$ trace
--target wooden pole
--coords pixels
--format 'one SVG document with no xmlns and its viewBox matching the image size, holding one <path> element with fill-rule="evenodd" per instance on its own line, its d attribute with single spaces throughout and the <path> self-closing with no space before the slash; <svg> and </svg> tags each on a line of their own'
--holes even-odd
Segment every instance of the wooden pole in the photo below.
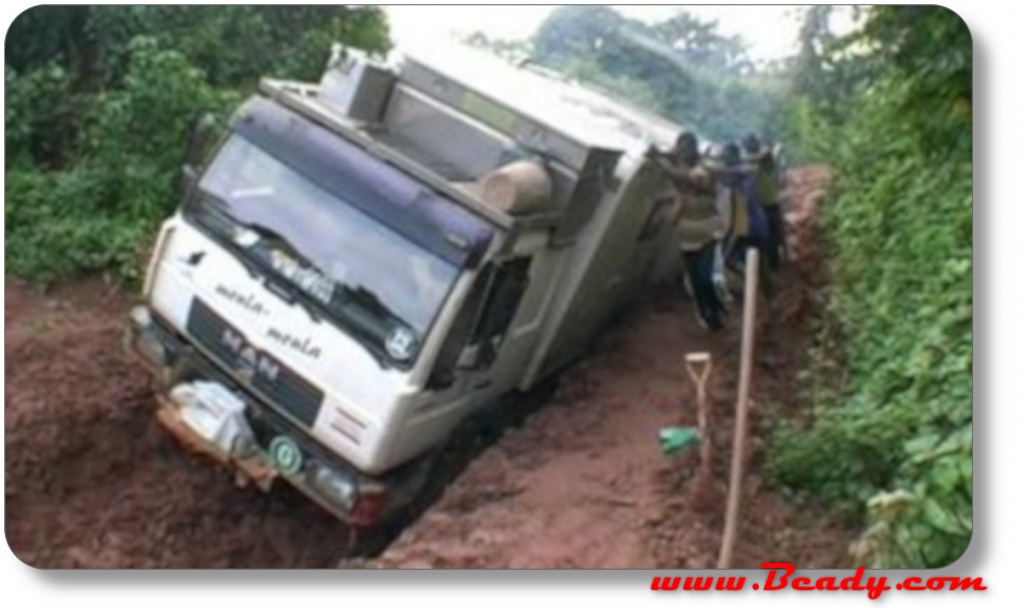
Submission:
<svg viewBox="0 0 1024 608">
<path fill-rule="evenodd" d="M 718 569 L 727 569 L 731 567 L 736 537 L 743 478 L 746 440 L 746 427 L 752 369 L 754 338 L 754 327 L 756 316 L 759 262 L 758 250 L 749 247 L 746 257 L 744 297 L 744 314 L 741 350 L 741 360 L 739 390 L 736 408 L 736 417 L 731 474 L 723 538 L 718 563 Z"/>
</svg>

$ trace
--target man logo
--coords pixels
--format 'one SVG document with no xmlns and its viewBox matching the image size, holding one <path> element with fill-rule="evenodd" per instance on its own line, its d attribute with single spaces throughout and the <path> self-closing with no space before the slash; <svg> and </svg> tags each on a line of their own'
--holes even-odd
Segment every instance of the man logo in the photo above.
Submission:
<svg viewBox="0 0 1024 608">
<path fill-rule="evenodd" d="M 276 363 L 266 356 L 261 356 L 258 360 L 256 369 L 258 373 L 269 381 L 272 382 L 276 380 L 280 369 L 277 363 Z"/>
<path fill-rule="evenodd" d="M 239 354 L 239 361 L 251 367 L 256 367 L 258 356 L 256 350 L 250 346 L 245 346 Z"/>
<path fill-rule="evenodd" d="M 224 329 L 222 335 L 222 343 L 229 348 L 232 352 L 237 353 L 244 347 L 244 341 L 240 335 L 228 329 Z"/>
<path fill-rule="evenodd" d="M 224 329 L 222 336 L 222 344 L 228 348 L 236 357 L 236 371 L 245 381 L 250 382 L 258 375 L 270 382 L 274 382 L 279 375 L 280 367 L 273 359 L 247 344 L 240 334 L 229 329 Z"/>
</svg>

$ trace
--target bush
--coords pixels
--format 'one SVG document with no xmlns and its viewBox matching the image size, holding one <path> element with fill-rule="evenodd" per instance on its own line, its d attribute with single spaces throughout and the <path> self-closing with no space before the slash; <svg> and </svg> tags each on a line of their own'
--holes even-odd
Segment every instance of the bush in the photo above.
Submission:
<svg viewBox="0 0 1024 608">
<path fill-rule="evenodd" d="M 132 42 L 131 64 L 124 88 L 97 96 L 84 137 L 86 154 L 74 167 L 59 170 L 9 169 L 5 180 L 6 260 L 11 273 L 44 283 L 64 276 L 113 267 L 123 278 L 136 278 L 139 249 L 146 236 L 154 231 L 159 220 L 170 213 L 176 204 L 174 186 L 191 123 L 198 110 L 216 108 L 222 98 L 205 84 L 204 76 L 177 52 L 159 49 L 153 40 L 141 38 Z"/>
<path fill-rule="evenodd" d="M 939 49 L 932 45 L 900 56 L 910 67 L 891 66 L 853 106 L 847 119 L 827 135 L 827 154 L 840 177 L 833 202 L 825 208 L 824 223 L 833 255 L 828 309 L 806 389 L 813 406 L 812 419 L 782 423 L 769 467 L 777 480 L 792 487 L 813 491 L 858 515 L 866 515 L 871 525 L 857 548 L 860 562 L 881 567 L 933 567 L 946 565 L 961 554 L 970 540 L 972 515 L 972 388 L 973 345 L 972 238 L 973 210 L 969 109 L 965 114 L 964 95 L 969 99 L 969 77 L 965 91 L 959 61 L 943 61 L 946 54 L 962 57 L 963 48 Z M 950 17 L 963 27 L 955 16 L 941 8 L 919 20 L 892 17 L 887 9 L 878 9 L 887 28 L 897 21 L 926 29 L 937 18 L 945 32 Z M 930 63 L 952 67 L 947 71 L 926 69 Z M 923 15 L 913 8 L 914 19 Z"/>
<path fill-rule="evenodd" d="M 70 79 L 66 71 L 56 63 L 50 63 L 25 74 L 19 74 L 9 66 L 5 66 L 5 147 L 7 167 L 31 165 L 38 158 L 51 167 L 60 167 L 72 159 L 80 148 L 80 142 L 77 136 L 84 121 L 75 106 L 81 103 L 81 97 L 72 93 Z"/>
<path fill-rule="evenodd" d="M 8 271 L 18 276 L 43 283 L 68 275 L 114 267 L 129 276 L 133 274 L 135 246 L 150 226 L 138 221 L 127 221 L 103 209 L 103 203 L 109 199 L 109 180 L 100 172 L 77 169 L 60 172 L 8 171 L 6 175 L 5 206 L 6 233 L 5 256 Z"/>
</svg>

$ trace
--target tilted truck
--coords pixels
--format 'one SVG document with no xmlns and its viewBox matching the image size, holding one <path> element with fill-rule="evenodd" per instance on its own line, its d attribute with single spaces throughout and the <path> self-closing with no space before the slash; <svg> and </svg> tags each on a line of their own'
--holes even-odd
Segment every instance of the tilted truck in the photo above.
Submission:
<svg viewBox="0 0 1024 608">
<path fill-rule="evenodd" d="M 432 460 L 463 420 L 486 405 L 536 386 L 585 353 L 617 309 L 629 301 L 659 256 L 667 255 L 665 179 L 644 154 L 650 145 L 671 147 L 680 129 L 580 86 L 464 50 L 379 63 L 349 54 L 333 62 L 319 84 L 264 79 L 216 138 L 208 128 L 194 132 L 184 172 L 182 205 L 159 231 L 143 288 L 143 302 L 130 312 L 129 348 L 156 373 L 159 405 L 156 416 L 184 445 L 212 456 L 264 490 L 282 479 L 343 520 L 360 527 L 381 523 L 411 502 L 430 474 Z"/>
</svg>

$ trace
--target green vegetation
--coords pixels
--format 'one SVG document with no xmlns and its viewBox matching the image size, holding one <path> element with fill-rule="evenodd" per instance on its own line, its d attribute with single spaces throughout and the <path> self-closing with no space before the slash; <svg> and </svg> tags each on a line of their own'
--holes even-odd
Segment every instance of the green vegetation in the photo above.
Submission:
<svg viewBox="0 0 1024 608">
<path fill-rule="evenodd" d="M 832 284 L 806 387 L 811 415 L 781 422 L 767 467 L 781 486 L 822 496 L 853 521 L 867 520 L 866 531 L 857 546 L 857 563 L 892 567 L 941 566 L 957 558 L 966 548 L 972 530 L 972 291 L 971 38 L 958 16 L 940 7 L 874 7 L 853 10 L 861 25 L 857 32 L 844 37 L 832 31 L 833 6 L 814 6 L 804 12 L 797 55 L 759 67 L 748 58 L 742 41 L 720 35 L 715 22 L 704 22 L 683 12 L 659 24 L 633 21 L 604 6 L 558 8 L 529 43 L 490 40 L 477 33 L 467 42 L 517 60 L 525 59 L 601 88 L 717 140 L 734 140 L 752 130 L 784 141 L 792 158 L 831 165 L 839 181 L 821 213 L 829 247 Z"/>
<path fill-rule="evenodd" d="M 194 119 L 204 111 L 227 112 L 266 74 L 312 80 L 318 78 L 334 40 L 378 52 L 389 46 L 384 16 L 376 9 L 328 7 L 242 6 L 39 6 L 22 13 L 11 26 L 6 39 L 5 89 L 6 165 L 6 259 L 8 271 L 39 283 L 94 270 L 115 270 L 122 278 L 136 278 L 144 248 L 161 218 L 170 214 L 177 202 L 176 188 L 187 139 Z"/>
<path fill-rule="evenodd" d="M 870 9 L 862 32 L 833 42 L 822 56 L 836 87 L 807 89 L 797 103 L 798 131 L 816 134 L 804 149 L 836 168 L 839 185 L 825 208 L 824 224 L 830 241 L 832 278 L 827 315 L 811 373 L 812 419 L 783 425 L 770 465 L 778 480 L 791 486 L 812 491 L 868 517 L 872 524 L 858 545 L 858 562 L 879 566 L 939 567 L 955 560 L 967 548 L 972 528 L 972 256 L 971 41 L 968 29 L 955 14 L 939 7 L 878 7 Z"/>
<path fill-rule="evenodd" d="M 466 42 L 514 60 L 526 60 L 597 88 L 693 129 L 706 138 L 736 140 L 750 132 L 762 132 L 774 138 L 781 134 L 786 96 L 785 63 L 757 67 L 748 55 L 742 39 L 719 34 L 717 22 L 701 20 L 684 11 L 662 22 L 650 24 L 627 18 L 608 6 L 566 6 L 555 10 L 531 40 L 526 42 L 494 40 L 480 34 L 468 36 Z"/>
</svg>

